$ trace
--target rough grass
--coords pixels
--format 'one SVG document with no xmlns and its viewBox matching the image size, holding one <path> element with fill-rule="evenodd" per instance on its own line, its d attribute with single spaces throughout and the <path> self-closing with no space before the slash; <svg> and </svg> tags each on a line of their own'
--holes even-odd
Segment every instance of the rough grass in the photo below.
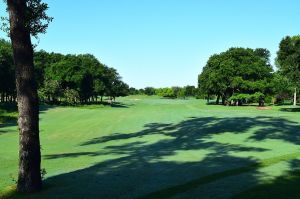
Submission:
<svg viewBox="0 0 300 199">
<path fill-rule="evenodd" d="M 246 198 L 300 198 L 300 176 L 299 172 L 300 156 L 300 118 L 299 109 L 287 106 L 278 106 L 263 110 L 258 110 L 255 106 L 237 107 L 230 107 L 206 105 L 204 101 L 192 99 L 184 100 L 161 99 L 157 97 L 133 96 L 118 99 L 118 103 L 112 107 L 99 105 L 76 107 L 41 107 L 41 137 L 43 160 L 43 167 L 47 172 L 43 192 L 27 195 L 19 195 L 14 192 L 14 184 L 13 179 L 17 177 L 18 135 L 14 120 L 0 123 L 0 192 L 0 197 L 19 198 L 199 198 L 207 199 Z"/>
</svg>

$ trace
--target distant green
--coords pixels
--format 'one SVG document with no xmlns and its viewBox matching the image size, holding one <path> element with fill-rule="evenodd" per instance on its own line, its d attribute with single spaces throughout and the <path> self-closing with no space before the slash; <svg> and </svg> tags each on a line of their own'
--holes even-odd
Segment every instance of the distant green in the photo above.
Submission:
<svg viewBox="0 0 300 199">
<path fill-rule="evenodd" d="M 265 110 L 260 110 L 255 106 L 233 107 L 206 105 L 204 101 L 193 99 L 182 100 L 176 99 L 162 99 L 158 97 L 131 96 L 117 99 L 119 103 L 113 107 L 100 105 L 73 107 L 61 107 L 41 106 L 40 120 L 41 124 L 41 138 L 43 161 L 41 166 L 47 170 L 44 182 L 45 186 L 42 192 L 24 196 L 10 193 L 12 198 L 137 198 L 199 198 L 203 199 L 250 198 L 292 198 L 300 198 L 300 108 L 295 108 L 288 106 L 279 106 L 269 107 Z M 13 179 L 17 179 L 18 155 L 18 134 L 15 120 L 0 120 L 0 193 L 0 198 L 9 193 L 13 188 Z M 16 115 L 2 110 L 0 116 L 9 115 Z"/>
</svg>

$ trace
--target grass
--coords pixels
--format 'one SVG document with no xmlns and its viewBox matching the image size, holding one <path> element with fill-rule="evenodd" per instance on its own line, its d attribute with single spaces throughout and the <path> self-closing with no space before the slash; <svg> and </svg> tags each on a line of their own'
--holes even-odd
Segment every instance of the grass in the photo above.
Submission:
<svg viewBox="0 0 300 199">
<path fill-rule="evenodd" d="M 19 198 L 151 198 L 200 198 L 204 199 L 249 198 L 300 198 L 300 167 L 300 118 L 299 109 L 288 106 L 275 106 L 268 110 L 258 110 L 255 106 L 233 107 L 206 105 L 204 101 L 192 99 L 186 100 L 161 99 L 157 97 L 132 96 L 118 99 L 118 103 L 114 107 L 98 105 L 75 107 L 41 107 L 40 119 L 41 123 L 41 138 L 43 159 L 42 166 L 47 171 L 43 192 L 27 195 L 19 195 L 14 192 L 14 184 L 13 179 L 17 178 L 18 135 L 15 120 L 0 121 L 0 193 L 0 197 Z M 8 115 L 3 110 L 0 115 Z M 13 110 L 8 114 L 16 115 Z"/>
</svg>

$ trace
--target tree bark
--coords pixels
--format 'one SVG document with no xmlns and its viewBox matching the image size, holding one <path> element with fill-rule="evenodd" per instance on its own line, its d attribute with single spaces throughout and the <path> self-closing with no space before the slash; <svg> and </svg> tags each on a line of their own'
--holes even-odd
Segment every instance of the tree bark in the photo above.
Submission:
<svg viewBox="0 0 300 199">
<path fill-rule="evenodd" d="M 297 106 L 297 89 L 295 87 L 294 98 L 293 105 L 296 106 Z"/>
<path fill-rule="evenodd" d="M 217 95 L 216 104 L 219 105 L 220 98 L 220 94 Z"/>
<path fill-rule="evenodd" d="M 209 104 L 210 100 L 210 95 L 208 93 L 207 98 L 207 104 Z"/>
<path fill-rule="evenodd" d="M 42 186 L 41 173 L 40 164 L 41 166 L 41 158 L 39 134 L 39 111 L 37 89 L 34 77 L 33 52 L 29 29 L 26 27 L 25 14 L 27 8 L 26 1 L 22 0 L 7 0 L 10 24 L 10 34 L 13 50 L 14 61 L 16 69 L 16 80 L 17 96 L 19 116 L 18 121 L 20 138 L 19 136 L 19 169 L 17 189 L 20 192 L 32 192 L 40 190 Z"/>
</svg>

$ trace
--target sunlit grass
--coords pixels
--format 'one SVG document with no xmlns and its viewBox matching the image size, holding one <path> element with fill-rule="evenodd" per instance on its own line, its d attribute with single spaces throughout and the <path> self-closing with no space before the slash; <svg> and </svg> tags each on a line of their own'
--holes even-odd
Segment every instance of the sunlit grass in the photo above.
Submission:
<svg viewBox="0 0 300 199">
<path fill-rule="evenodd" d="M 247 190 L 258 191 L 254 198 L 259 198 L 265 185 L 271 190 L 274 182 L 277 187 L 278 179 L 285 179 L 286 185 L 291 186 L 290 178 L 295 183 L 299 183 L 297 162 L 300 157 L 300 116 L 296 108 L 289 106 L 273 106 L 266 110 L 258 110 L 256 106 L 240 107 L 233 107 L 206 105 L 204 101 L 193 99 L 183 100 L 161 99 L 158 97 L 132 96 L 118 99 L 116 107 L 98 105 L 74 107 L 43 107 L 40 115 L 41 139 L 43 159 L 42 167 L 46 169 L 45 189 L 40 193 L 26 196 L 30 198 L 133 198 L 139 197 L 152 198 L 168 197 L 183 198 L 191 197 L 196 198 L 229 198 L 234 197 L 247 198 Z M 14 123 L 3 122 L 0 128 L 0 191 L 7 193 L 14 184 L 13 179 L 17 178 L 18 146 L 18 137 L 17 128 L 13 119 Z M 20 196 L 12 194 L 15 198 Z"/>
</svg>

